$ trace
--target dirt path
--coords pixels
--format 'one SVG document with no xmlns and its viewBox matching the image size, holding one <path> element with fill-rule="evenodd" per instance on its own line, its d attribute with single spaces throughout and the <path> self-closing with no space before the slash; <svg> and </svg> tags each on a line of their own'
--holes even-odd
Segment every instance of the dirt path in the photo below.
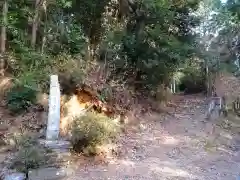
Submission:
<svg viewBox="0 0 240 180">
<path fill-rule="evenodd" d="M 136 133 L 132 132 L 120 140 L 123 145 L 123 157 L 109 162 L 108 165 L 104 165 L 86 166 L 74 164 L 74 175 L 68 179 L 73 180 L 94 179 L 98 180 L 102 179 L 121 180 L 129 179 L 140 180 L 229 180 L 235 180 L 240 171 L 240 156 L 238 152 L 239 147 L 235 142 L 236 137 L 216 126 L 214 132 L 212 127 L 215 122 L 204 122 L 204 98 L 197 98 L 193 96 L 184 97 L 184 100 L 177 102 L 178 106 L 175 117 L 169 116 L 161 117 L 163 116 L 158 114 L 146 115 L 141 122 L 141 130 Z"/>
</svg>

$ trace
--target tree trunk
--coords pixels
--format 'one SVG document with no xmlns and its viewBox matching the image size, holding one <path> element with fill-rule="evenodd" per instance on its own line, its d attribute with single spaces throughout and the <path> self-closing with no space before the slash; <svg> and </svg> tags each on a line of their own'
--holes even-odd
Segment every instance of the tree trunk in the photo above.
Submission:
<svg viewBox="0 0 240 180">
<path fill-rule="evenodd" d="M 43 4 L 44 14 L 44 19 L 45 17 L 44 22 L 45 20 L 44 27 L 44 31 L 42 39 L 41 52 L 43 55 L 45 47 L 45 46 L 47 39 L 46 38 L 47 24 L 46 25 L 47 19 L 47 4 L 46 0 L 43 0 Z"/>
<path fill-rule="evenodd" d="M 40 16 L 39 15 L 39 10 L 41 6 L 41 2 L 43 1 L 39 0 L 36 0 L 35 3 L 35 12 L 33 20 L 32 29 L 31 45 L 32 48 L 35 48 L 37 36 L 37 31 L 38 29 Z"/>
<path fill-rule="evenodd" d="M 6 32 L 7 18 L 8 8 L 8 4 L 7 0 L 5 0 L 3 3 L 2 14 L 3 20 L 3 24 L 1 28 L 1 53 L 5 53 L 6 45 Z"/>
<path fill-rule="evenodd" d="M 8 18 L 7 19 L 8 9 L 8 4 L 7 0 L 4 0 L 3 5 L 2 11 L 3 23 L 1 29 L 1 40 L 0 44 L 1 42 L 0 49 L 1 53 L 0 64 L 0 73 L 3 77 L 4 76 L 5 62 L 4 54 L 6 50 L 6 33 Z"/>
<path fill-rule="evenodd" d="M 212 73 L 209 71 L 208 60 L 205 60 L 204 67 L 205 79 L 207 94 L 208 97 L 212 96 L 212 82 L 213 84 L 212 79 Z"/>
</svg>

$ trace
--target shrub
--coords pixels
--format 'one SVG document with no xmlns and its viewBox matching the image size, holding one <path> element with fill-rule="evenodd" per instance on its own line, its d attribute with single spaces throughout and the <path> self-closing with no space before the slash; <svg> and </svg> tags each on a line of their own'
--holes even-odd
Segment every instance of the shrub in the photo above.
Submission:
<svg viewBox="0 0 240 180">
<path fill-rule="evenodd" d="M 23 134 L 24 135 L 19 136 L 16 138 L 15 139 L 16 149 L 17 151 L 15 155 L 11 161 L 10 168 L 18 170 L 20 172 L 27 173 L 29 169 L 36 169 L 40 167 L 41 166 L 48 164 L 50 159 L 48 155 L 47 157 L 48 150 L 39 144 L 37 140 L 33 137 L 32 136 Z"/>
<path fill-rule="evenodd" d="M 162 103 L 167 103 L 170 99 L 171 101 L 172 94 L 169 88 L 163 86 L 165 85 L 162 84 L 160 85 L 159 85 L 156 93 L 156 97 L 157 101 L 161 102 Z"/>
<path fill-rule="evenodd" d="M 36 102 L 36 96 L 37 92 L 34 90 L 30 88 L 25 87 L 22 85 L 15 85 L 15 86 L 11 88 L 11 89 L 7 94 L 7 104 L 8 108 L 12 113 L 17 114 L 15 113 L 20 113 L 25 110 L 27 110 L 30 106 Z"/>
<path fill-rule="evenodd" d="M 15 133 L 13 137 L 15 143 L 15 147 L 17 150 L 21 150 L 20 149 L 32 146 L 34 146 L 38 145 L 38 142 L 36 138 L 27 134 L 17 133 Z"/>
<path fill-rule="evenodd" d="M 117 124 L 111 119 L 101 114 L 96 114 L 92 112 L 89 112 L 84 115 L 80 117 L 75 118 L 75 119 L 72 126 L 72 132 L 71 141 L 73 146 L 73 150 L 78 153 L 82 153 L 85 155 L 96 155 L 97 153 L 97 148 L 98 146 L 108 142 L 113 141 L 119 131 Z"/>
</svg>

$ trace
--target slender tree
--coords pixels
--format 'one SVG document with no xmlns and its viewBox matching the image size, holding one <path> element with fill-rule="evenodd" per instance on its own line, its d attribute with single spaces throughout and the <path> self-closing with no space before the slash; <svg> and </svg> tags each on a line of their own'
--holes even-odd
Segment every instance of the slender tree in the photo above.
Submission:
<svg viewBox="0 0 240 180">
<path fill-rule="evenodd" d="M 7 19 L 8 9 L 8 1 L 6 0 L 3 1 L 2 12 L 2 18 L 1 35 L 0 46 L 1 56 L 0 69 L 0 73 L 3 77 L 4 73 L 5 61 L 4 55 L 6 50 L 6 46 L 7 32 L 6 33 L 7 29 L 7 25 L 8 17 Z"/>
</svg>

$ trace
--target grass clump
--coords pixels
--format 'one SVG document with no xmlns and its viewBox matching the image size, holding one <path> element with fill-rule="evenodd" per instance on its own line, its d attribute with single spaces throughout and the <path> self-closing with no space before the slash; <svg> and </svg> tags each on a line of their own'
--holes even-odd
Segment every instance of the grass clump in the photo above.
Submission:
<svg viewBox="0 0 240 180">
<path fill-rule="evenodd" d="M 119 131 L 119 128 L 117 124 L 111 119 L 101 114 L 97 114 L 93 112 L 89 112 L 84 115 L 80 117 L 75 118 L 75 119 L 72 126 L 72 131 L 71 142 L 73 146 L 73 150 L 78 153 L 82 153 L 85 155 L 90 156 L 97 155 L 98 153 L 98 149 L 97 147 L 106 143 L 109 143 L 113 141 L 116 137 Z"/>
<path fill-rule="evenodd" d="M 15 144 L 17 152 L 16 152 L 14 157 L 11 160 L 10 168 L 15 169 L 20 172 L 26 173 L 31 169 L 36 169 L 49 163 L 50 157 L 46 154 L 50 151 L 41 145 L 39 143 L 35 138 L 29 135 L 25 134 L 22 135 L 15 138 Z"/>
</svg>

